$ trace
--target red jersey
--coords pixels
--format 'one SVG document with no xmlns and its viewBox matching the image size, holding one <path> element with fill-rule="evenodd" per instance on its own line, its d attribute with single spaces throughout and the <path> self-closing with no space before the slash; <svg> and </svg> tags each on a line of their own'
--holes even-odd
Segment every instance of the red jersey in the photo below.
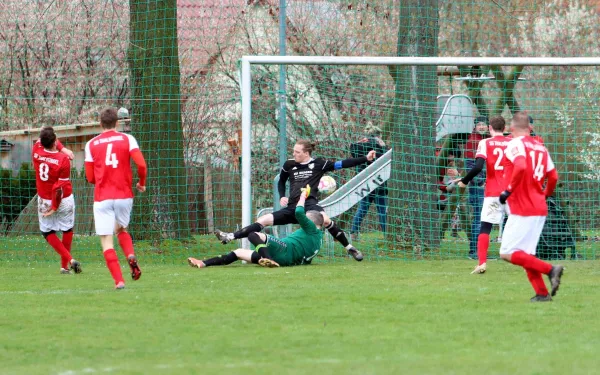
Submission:
<svg viewBox="0 0 600 375">
<path fill-rule="evenodd" d="M 504 191 L 507 184 L 504 174 L 505 170 L 506 158 L 504 157 L 506 148 L 511 139 L 502 135 L 491 137 L 480 141 L 477 149 L 476 158 L 482 158 L 486 160 L 486 179 L 484 197 L 499 197 L 502 192 Z"/>
<path fill-rule="evenodd" d="M 106 131 L 87 142 L 85 149 L 85 162 L 93 164 L 93 170 L 95 178 L 94 201 L 98 202 L 110 199 L 120 199 L 133 198 L 132 181 L 132 173 L 130 163 L 130 156 L 132 152 L 139 149 L 136 139 L 131 135 L 112 130 Z"/>
<path fill-rule="evenodd" d="M 71 167 L 69 158 L 64 154 L 58 151 L 51 151 L 44 149 L 39 140 L 34 145 L 32 151 L 32 159 L 34 171 L 36 172 L 36 185 L 38 196 L 47 200 L 53 200 L 55 196 L 54 192 L 58 189 L 62 188 L 62 198 L 66 198 L 72 194 L 72 185 L 70 181 L 70 171 Z M 52 208 L 57 209 L 57 207 Z"/>
<path fill-rule="evenodd" d="M 543 186 L 549 171 L 550 172 L 556 168 L 546 148 L 533 137 L 529 136 L 522 136 L 517 138 L 512 139 L 507 146 L 505 154 L 508 160 L 505 177 L 508 185 L 511 178 L 515 160 L 519 157 L 525 158 L 526 167 L 523 178 L 519 184 L 513 188 L 512 194 L 508 198 L 507 202 L 511 214 L 516 214 L 522 216 L 547 216 L 547 209 L 546 198 Z"/>
</svg>

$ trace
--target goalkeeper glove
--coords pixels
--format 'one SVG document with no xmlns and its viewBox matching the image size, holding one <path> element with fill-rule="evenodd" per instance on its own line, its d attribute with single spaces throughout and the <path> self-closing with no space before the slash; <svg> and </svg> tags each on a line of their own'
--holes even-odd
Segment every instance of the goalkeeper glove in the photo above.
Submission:
<svg viewBox="0 0 600 375">
<path fill-rule="evenodd" d="M 307 183 L 306 188 L 302 188 L 301 190 L 303 193 L 306 200 L 309 197 L 310 193 L 311 190 L 310 185 L 309 186 Z"/>
<path fill-rule="evenodd" d="M 508 198 L 511 194 L 512 192 L 506 190 L 502 192 L 499 197 L 499 201 L 501 204 L 505 204 Z"/>
</svg>

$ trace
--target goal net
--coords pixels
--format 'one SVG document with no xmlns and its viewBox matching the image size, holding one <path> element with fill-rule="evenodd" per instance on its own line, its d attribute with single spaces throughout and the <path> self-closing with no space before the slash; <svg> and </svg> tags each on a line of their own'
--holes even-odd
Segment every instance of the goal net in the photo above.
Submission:
<svg viewBox="0 0 600 375">
<path fill-rule="evenodd" d="M 324 209 L 348 235 L 353 245 L 371 257 L 410 259 L 421 258 L 463 258 L 475 256 L 485 180 L 485 171 L 465 189 L 445 189 L 450 181 L 465 175 L 473 162 L 478 141 L 489 136 L 486 126 L 492 116 L 503 116 L 507 123 L 507 133 L 513 113 L 525 110 L 529 116 L 533 133 L 543 140 L 557 166 L 560 182 L 555 194 L 548 202 L 549 214 L 538 248 L 539 256 L 548 258 L 595 257 L 598 216 L 600 165 L 600 132 L 596 130 L 600 117 L 598 94 L 600 79 L 596 58 L 443 58 L 305 57 L 249 56 L 242 58 L 242 217 L 243 226 L 254 222 L 258 216 L 279 208 L 276 180 L 283 162 L 291 157 L 296 140 L 305 139 L 318 144 L 313 156 L 335 161 L 364 155 L 365 147 L 378 147 L 379 159 L 371 165 L 338 170 L 330 173 L 337 183 L 337 192 L 319 197 Z M 346 254 L 338 242 L 333 247 L 329 233 L 325 233 L 329 258 Z M 497 254 L 502 229 L 494 225 L 489 254 Z M 285 229 L 272 228 L 277 235 L 285 235 Z"/>
</svg>

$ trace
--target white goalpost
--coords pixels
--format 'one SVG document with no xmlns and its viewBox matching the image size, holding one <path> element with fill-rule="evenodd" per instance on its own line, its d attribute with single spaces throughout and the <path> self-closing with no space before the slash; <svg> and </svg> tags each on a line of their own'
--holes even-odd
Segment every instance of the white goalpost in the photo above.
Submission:
<svg viewBox="0 0 600 375">
<path fill-rule="evenodd" d="M 242 227 L 252 224 L 252 215 L 251 166 L 251 118 L 252 110 L 251 95 L 252 89 L 251 84 L 252 80 L 251 65 L 352 65 L 409 66 L 488 66 L 492 65 L 505 66 L 600 66 L 600 57 L 563 57 L 559 58 L 547 57 L 362 57 L 340 56 L 244 56 L 241 60 L 241 88 L 242 110 L 242 179 L 241 183 L 242 193 Z M 243 248 L 248 248 L 248 242 L 245 238 L 243 242 Z"/>
</svg>

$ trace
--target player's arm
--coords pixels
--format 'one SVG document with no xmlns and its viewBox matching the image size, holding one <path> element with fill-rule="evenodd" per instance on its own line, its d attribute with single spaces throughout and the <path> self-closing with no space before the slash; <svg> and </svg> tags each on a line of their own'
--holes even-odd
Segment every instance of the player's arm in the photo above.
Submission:
<svg viewBox="0 0 600 375">
<path fill-rule="evenodd" d="M 323 167 L 323 171 L 331 171 L 336 170 L 353 167 L 369 162 L 371 162 L 376 158 L 376 154 L 375 150 L 371 150 L 365 157 L 352 158 L 336 161 L 334 162 L 330 161 L 326 161 Z"/>
<path fill-rule="evenodd" d="M 292 167 L 291 164 L 286 161 L 282 167 L 280 172 L 279 179 L 277 186 L 278 191 L 280 199 L 281 206 L 285 206 L 288 202 L 288 198 L 286 196 L 286 184 L 289 178 L 289 171 Z"/>
<path fill-rule="evenodd" d="M 554 164 L 549 155 L 548 154 L 547 171 L 547 179 L 546 186 L 544 192 L 546 197 L 552 196 L 553 193 L 555 189 L 559 178 L 556 170 Z"/>
<path fill-rule="evenodd" d="M 52 192 L 51 209 L 43 216 L 48 216 L 53 214 L 59 207 L 63 197 L 63 186 L 70 182 L 70 163 L 68 159 L 64 159 L 64 161 L 58 173 L 58 179 L 54 184 L 52 188 Z"/>
<path fill-rule="evenodd" d="M 147 170 L 147 166 L 144 157 L 142 153 L 139 148 L 131 151 L 130 155 L 137 167 L 139 181 L 136 186 L 137 186 L 138 191 L 143 192 L 145 191 L 146 187 Z"/>
<path fill-rule="evenodd" d="M 308 185 L 306 189 L 301 189 L 302 191 L 298 202 L 295 211 L 295 216 L 299 224 L 304 231 L 310 234 L 319 232 L 316 226 L 306 215 L 305 209 L 304 207 L 306 199 L 310 194 L 310 188 Z"/>
<path fill-rule="evenodd" d="M 463 188 L 471 182 L 473 178 L 475 178 L 483 169 L 485 165 L 485 161 L 487 158 L 487 145 L 486 140 L 481 140 L 478 145 L 475 162 L 474 166 L 470 169 L 466 176 L 459 180 L 458 181 L 458 185 Z"/>
<path fill-rule="evenodd" d="M 86 143 L 84 154 L 85 152 L 85 160 L 84 164 L 86 179 L 89 183 L 94 184 L 95 184 L 94 165 L 94 164 L 90 149 L 90 142 Z"/>
<path fill-rule="evenodd" d="M 74 158 L 74 154 L 73 151 L 67 148 L 57 139 L 55 145 L 56 149 L 60 152 L 64 154 L 71 160 L 75 159 Z"/>
<path fill-rule="evenodd" d="M 485 163 L 485 159 L 481 157 L 477 157 L 474 165 L 469 171 L 466 176 L 460 179 L 459 182 L 459 186 L 464 187 L 469 184 L 472 180 L 474 178 L 483 170 Z"/>
</svg>

